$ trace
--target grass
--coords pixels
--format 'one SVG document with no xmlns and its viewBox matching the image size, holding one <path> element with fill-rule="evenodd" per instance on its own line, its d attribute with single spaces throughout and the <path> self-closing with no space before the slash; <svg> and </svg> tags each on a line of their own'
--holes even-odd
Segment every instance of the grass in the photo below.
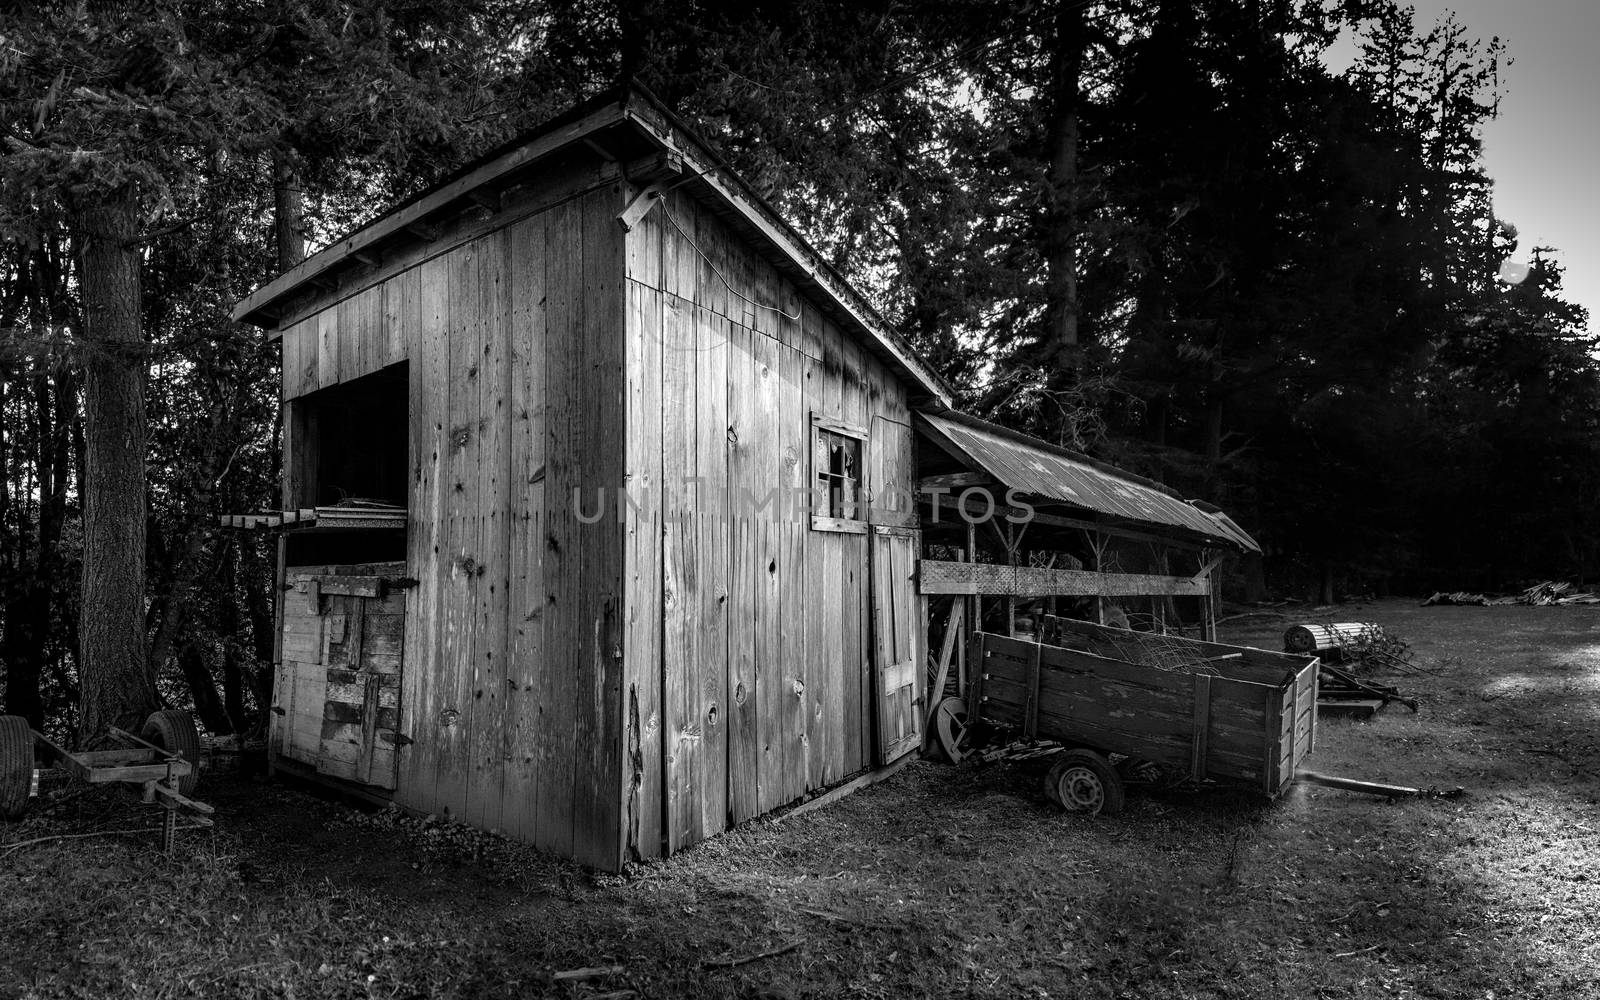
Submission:
<svg viewBox="0 0 1600 1000">
<path fill-rule="evenodd" d="M 786 823 L 756 822 L 668 861 L 601 876 L 470 830 L 355 810 L 262 780 L 214 780 L 201 794 L 220 808 L 217 833 L 191 838 L 174 861 L 153 853 L 149 836 L 40 843 L 0 858 L 0 996 L 41 997 L 964 997 L 1210 998 L 1349 997 L 1600 997 L 1600 753 L 1600 610 L 1589 608 L 1418 608 L 1391 601 L 1341 615 L 1378 621 L 1413 642 L 1420 664 L 1442 670 L 1401 684 L 1425 700 L 1417 717 L 1395 706 L 1371 723 L 1324 722 L 1313 764 L 1323 772 L 1421 785 L 1468 786 L 1468 799 L 1396 803 L 1308 786 L 1271 805 L 1231 792 L 1132 794 L 1124 815 L 1086 821 L 1045 804 L 1036 772 L 1019 765 L 912 765 L 891 781 Z M 114 790 L 76 796 L 0 833 L 0 846 L 41 836 L 147 824 L 149 814 Z M 1276 649 L 1276 626 L 1224 636 Z M 612 966 L 589 979 L 553 980 L 555 971 Z M 791 952 L 727 967 L 707 966 L 791 946 Z"/>
</svg>

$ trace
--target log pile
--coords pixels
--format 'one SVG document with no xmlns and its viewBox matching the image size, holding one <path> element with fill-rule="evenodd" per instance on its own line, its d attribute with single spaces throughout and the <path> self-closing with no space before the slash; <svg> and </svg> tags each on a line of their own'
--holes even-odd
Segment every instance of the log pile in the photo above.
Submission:
<svg viewBox="0 0 1600 1000">
<path fill-rule="evenodd" d="M 1516 597 L 1493 603 L 1509 603 L 1532 606 L 1545 606 L 1579 604 L 1600 604 L 1600 595 L 1574 591 L 1573 585 L 1567 582 L 1545 581 L 1528 588 Z"/>
<path fill-rule="evenodd" d="M 1424 601 L 1421 606 L 1425 607 L 1434 606 L 1488 606 L 1492 603 L 1486 595 L 1459 591 L 1457 592 L 1436 592 Z"/>
<path fill-rule="evenodd" d="M 1421 604 L 1425 607 L 1461 605 L 1490 606 L 1521 605 L 1526 606 L 1547 606 L 1585 604 L 1600 604 L 1600 594 L 1576 591 L 1571 583 L 1562 581 L 1542 581 L 1514 595 L 1492 598 L 1482 594 L 1463 592 L 1436 592 Z"/>
</svg>

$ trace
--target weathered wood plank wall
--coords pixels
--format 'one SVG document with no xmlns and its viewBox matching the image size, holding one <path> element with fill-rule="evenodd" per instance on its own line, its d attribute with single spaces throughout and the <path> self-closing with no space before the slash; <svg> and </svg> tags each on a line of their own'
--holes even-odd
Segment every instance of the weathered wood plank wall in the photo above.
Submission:
<svg viewBox="0 0 1600 1000">
<path fill-rule="evenodd" d="M 294 398 L 408 360 L 411 481 L 407 541 L 408 571 L 419 580 L 407 608 L 400 726 L 406 739 L 395 798 L 403 805 L 496 829 L 592 864 L 615 868 L 622 858 L 624 732 L 621 649 L 634 632 L 623 620 L 623 552 L 660 530 L 632 524 L 631 544 L 614 516 L 584 524 L 574 500 L 590 512 L 623 481 L 625 366 L 624 238 L 615 221 L 623 192 L 602 166 L 586 163 L 561 167 L 512 196 L 492 219 L 466 219 L 440 240 L 403 251 L 373 270 L 366 287 L 343 288 L 293 315 L 283 329 L 284 393 L 290 409 L 287 460 L 301 471 L 314 444 L 314 429 L 293 420 Z M 302 506 L 306 474 L 297 471 L 286 481 L 286 506 Z"/>
<path fill-rule="evenodd" d="M 643 508 L 632 523 L 660 528 L 651 545 L 630 530 L 625 577 L 629 615 L 624 669 L 629 701 L 640 705 L 641 735 L 658 723 L 658 739 L 641 739 L 624 786 L 624 798 L 635 811 L 627 851 L 643 858 L 682 848 L 872 764 L 874 730 L 868 540 L 865 534 L 813 531 L 796 493 L 812 485 L 812 413 L 869 428 L 866 479 L 889 508 L 880 519 L 902 522 L 912 514 L 912 439 L 905 391 L 899 380 L 704 205 L 682 191 L 672 191 L 627 235 L 629 442 L 625 480 Z"/>
<path fill-rule="evenodd" d="M 407 568 L 420 582 L 408 598 L 400 724 L 405 737 L 396 800 L 412 808 L 452 815 L 603 867 L 684 847 L 871 765 L 875 746 L 869 537 L 812 530 L 794 493 L 812 485 L 812 413 L 869 429 L 864 471 L 886 524 L 911 516 L 912 438 L 902 383 L 710 210 L 679 190 L 625 237 L 614 220 L 627 192 L 581 163 L 511 199 L 494 219 L 464 221 L 430 253 L 412 248 L 374 267 L 367 287 L 345 287 L 298 308 L 283 330 L 284 393 L 290 409 L 285 504 L 300 506 L 316 430 L 293 417 L 296 397 L 408 360 L 412 468 Z"/>
</svg>

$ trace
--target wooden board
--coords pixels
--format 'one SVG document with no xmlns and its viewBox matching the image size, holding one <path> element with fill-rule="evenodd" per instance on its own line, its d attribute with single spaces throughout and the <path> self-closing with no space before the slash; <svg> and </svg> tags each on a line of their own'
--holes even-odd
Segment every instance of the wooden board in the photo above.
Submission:
<svg viewBox="0 0 1600 1000">
<path fill-rule="evenodd" d="M 546 679 L 545 608 L 547 395 L 546 378 L 546 219 L 536 216 L 518 223 L 509 232 L 507 273 L 511 276 L 511 307 L 508 346 L 511 374 L 511 396 L 509 569 L 510 577 L 507 688 L 501 741 L 506 765 L 501 827 L 508 835 L 538 844 L 541 838 L 539 802 L 541 705 L 539 692 Z"/>
<path fill-rule="evenodd" d="M 699 725 L 702 735 L 697 771 L 691 779 L 697 788 L 699 837 L 711 836 L 729 827 L 729 721 L 731 705 L 729 663 L 730 559 L 731 535 L 728 508 L 729 440 L 728 322 L 705 305 L 697 305 L 692 313 L 696 340 L 695 479 L 692 502 L 696 534 L 694 567 L 698 600 L 694 615 L 700 654 L 690 683 L 697 687 L 683 701 L 684 725 Z M 696 277 L 697 294 L 706 304 L 715 301 L 720 281 L 708 273 L 702 259 Z M 691 842 L 686 835 L 670 844 L 672 851 Z M 693 829 L 693 821 L 686 820 L 684 829 Z"/>
<path fill-rule="evenodd" d="M 1027 596 L 1136 596 L 1159 595 L 1202 596 L 1209 593 L 1209 582 L 1203 579 L 1127 573 L 1103 573 L 1091 571 L 930 560 L 924 560 L 921 587 L 923 594 L 975 594 Z"/>
<path fill-rule="evenodd" d="M 728 642 L 728 810 L 731 823 L 743 822 L 759 814 L 760 735 L 756 679 L 758 593 L 762 583 L 758 564 L 762 549 L 761 527 L 753 512 L 753 495 L 762 474 L 758 463 L 759 425 L 754 391 L 757 365 L 751 331 L 730 322 L 727 372 L 728 400 L 728 483 L 730 530 Z"/>
<path fill-rule="evenodd" d="M 445 486 L 438 544 L 441 581 L 440 633 L 434 668 L 441 701 L 432 738 L 437 749 L 435 797 L 440 813 L 458 821 L 466 818 L 472 776 L 472 703 L 477 665 L 475 658 L 480 578 L 479 522 L 481 513 L 478 472 L 487 457 L 483 452 L 479 419 L 483 325 L 480 304 L 479 244 L 468 244 L 447 255 L 449 312 L 447 316 L 449 405 L 443 416 L 448 435 L 443 470 Z"/>
<path fill-rule="evenodd" d="M 765 334 L 752 331 L 752 404 L 748 424 L 752 442 L 750 476 L 746 482 L 753 501 L 749 515 L 754 526 L 755 661 L 753 675 L 758 737 L 756 813 L 765 813 L 788 801 L 786 794 L 785 681 L 784 660 L 787 652 L 782 645 L 782 624 L 789 612 L 783 587 L 785 574 L 782 519 L 776 505 L 782 502 L 777 477 L 781 465 L 779 345 Z"/>
<path fill-rule="evenodd" d="M 671 310 L 673 343 L 663 344 L 662 294 L 641 284 L 627 284 L 628 330 L 639 332 L 626 337 L 626 393 L 627 467 L 623 478 L 625 550 L 625 630 L 626 736 L 622 809 L 625 829 L 625 853 L 630 861 L 659 857 L 663 850 L 666 757 L 692 753 L 696 743 L 682 732 L 663 734 L 663 699 L 682 707 L 684 682 L 694 658 L 692 638 L 681 619 L 686 600 L 692 599 L 693 582 L 681 572 L 688 557 L 682 518 L 663 516 L 664 510 L 681 511 L 681 474 L 663 483 L 663 465 L 676 470 L 692 465 L 692 451 L 685 457 L 685 444 L 692 448 L 688 424 L 663 421 L 663 398 L 682 399 L 686 384 L 692 401 L 693 375 L 684 369 L 685 353 L 678 348 L 681 309 Z"/>
<path fill-rule="evenodd" d="M 509 356 L 510 296 L 515 270 L 507 271 L 508 234 L 503 230 L 485 236 L 476 245 L 477 299 L 462 306 L 476 309 L 475 342 L 478 393 L 476 515 L 471 541 L 474 566 L 472 674 L 467 703 L 470 708 L 468 793 L 464 814 L 468 822 L 483 829 L 501 828 L 506 784 L 505 734 L 509 638 L 512 370 Z"/>
<path fill-rule="evenodd" d="M 697 466 L 698 340 L 693 304 L 693 249 L 654 212 L 640 238 L 649 237 L 648 254 L 640 266 L 645 280 L 630 288 L 630 297 L 651 304 L 639 310 L 637 334 L 630 335 L 630 346 L 637 341 L 660 377 L 653 424 L 630 436 L 630 447 L 652 456 L 660 505 L 660 586 L 657 594 L 642 590 L 632 593 L 645 605 L 629 612 L 647 622 L 661 618 L 660 678 L 655 678 L 657 662 L 641 658 L 640 684 L 655 679 L 660 686 L 662 725 L 657 755 L 651 761 L 659 770 L 650 786 L 661 793 L 664 850 L 670 852 L 704 838 L 700 799 L 704 794 L 702 753 L 705 742 L 700 675 L 702 657 L 708 655 L 699 616 L 702 611 L 699 522 L 693 510 L 692 480 Z M 680 269 L 689 266 L 688 289 Z M 651 283 L 668 284 L 674 287 L 668 291 Z"/>
<path fill-rule="evenodd" d="M 411 594 L 411 608 L 406 620 L 405 645 L 417 667 L 405 674 L 401 731 L 410 742 L 402 753 L 397 798 L 404 805 L 429 814 L 441 808 L 438 787 L 439 752 L 436 737 L 445 702 L 444 684 L 438 667 L 448 560 L 441 558 L 441 526 L 448 491 L 446 466 L 450 443 L 446 419 L 453 387 L 449 376 L 449 260 L 441 256 L 418 268 L 419 317 L 411 332 L 408 401 L 412 483 L 409 496 L 407 534 L 407 568 L 419 582 Z"/>
<path fill-rule="evenodd" d="M 580 536 L 573 506 L 574 491 L 580 488 L 583 358 L 581 336 L 583 318 L 582 281 L 582 221 L 577 205 L 559 205 L 548 216 L 544 254 L 546 279 L 545 298 L 548 337 L 546 351 L 546 437 L 544 589 L 544 666 L 538 691 L 537 737 L 539 781 L 534 809 L 538 816 L 538 844 L 558 855 L 573 857 L 573 818 L 576 769 L 573 748 L 582 632 Z"/>
<path fill-rule="evenodd" d="M 582 321 L 577 331 L 581 346 L 579 423 L 567 446 L 576 448 L 582 489 L 591 497 L 603 493 L 614 505 L 605 518 L 591 525 L 579 525 L 580 662 L 577 698 L 574 704 L 574 857 L 597 867 L 614 870 L 623 862 L 626 835 L 621 806 L 625 784 L 624 597 L 624 534 L 613 502 L 624 482 L 627 429 L 624 422 L 626 313 L 624 239 L 615 217 L 625 204 L 620 187 L 606 187 L 587 193 L 578 200 L 583 250 L 581 277 Z"/>
</svg>

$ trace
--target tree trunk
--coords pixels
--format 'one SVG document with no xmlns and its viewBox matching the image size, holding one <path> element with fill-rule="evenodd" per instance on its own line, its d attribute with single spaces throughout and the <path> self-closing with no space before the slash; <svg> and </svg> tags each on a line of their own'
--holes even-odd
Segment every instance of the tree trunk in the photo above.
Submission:
<svg viewBox="0 0 1600 1000">
<path fill-rule="evenodd" d="M 176 659 L 191 692 L 197 718 L 208 732 L 219 735 L 233 733 L 233 726 L 229 719 L 223 702 L 218 692 L 204 651 L 197 644 L 187 643 L 177 652 Z"/>
<path fill-rule="evenodd" d="M 1044 240 L 1048 271 L 1046 292 L 1049 354 L 1062 373 L 1076 368 L 1079 342 L 1079 306 L 1077 264 L 1078 226 L 1078 154 L 1080 93 L 1086 41 L 1085 5 L 1061 0 L 1056 17 L 1056 34 L 1051 69 L 1053 96 L 1048 140 L 1050 197 Z"/>
<path fill-rule="evenodd" d="M 274 229 L 279 271 L 287 271 L 305 258 L 305 245 L 303 215 L 303 191 L 300 178 L 283 154 L 274 156 Z"/>
<path fill-rule="evenodd" d="M 131 190 L 78 210 L 75 219 L 82 271 L 85 370 L 82 605 L 79 632 L 81 690 L 80 741 L 94 740 L 109 724 L 134 729 L 160 704 L 147 660 L 144 605 L 146 526 L 146 428 L 144 402 L 146 363 L 141 324 L 139 256 L 135 246 L 137 213 Z"/>
</svg>

